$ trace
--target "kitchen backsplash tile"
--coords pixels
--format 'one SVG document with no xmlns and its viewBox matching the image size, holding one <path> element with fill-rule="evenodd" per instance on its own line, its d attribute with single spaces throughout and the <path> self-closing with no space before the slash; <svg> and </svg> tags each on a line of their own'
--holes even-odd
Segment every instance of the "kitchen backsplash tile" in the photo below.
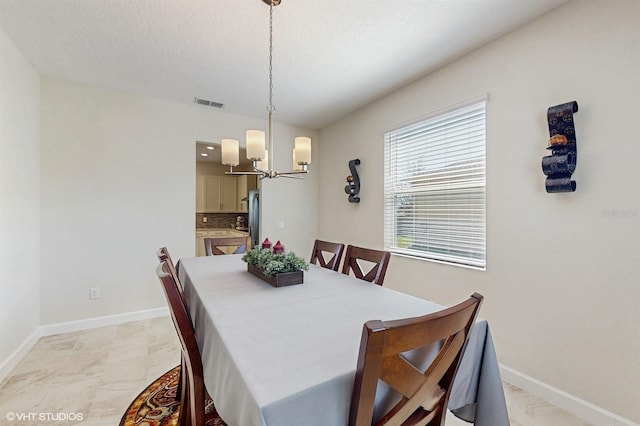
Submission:
<svg viewBox="0 0 640 426">
<path fill-rule="evenodd" d="M 236 228 L 236 223 L 238 216 L 243 217 L 245 226 L 247 226 L 248 220 L 248 213 L 196 213 L 196 229 L 229 228 L 227 229 Z M 206 216 L 206 222 L 203 220 Z"/>
</svg>

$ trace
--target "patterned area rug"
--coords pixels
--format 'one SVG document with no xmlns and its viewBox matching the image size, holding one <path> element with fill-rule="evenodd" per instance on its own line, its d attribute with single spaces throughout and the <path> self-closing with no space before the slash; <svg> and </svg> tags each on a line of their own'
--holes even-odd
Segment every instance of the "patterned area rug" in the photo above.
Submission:
<svg viewBox="0 0 640 426">
<path fill-rule="evenodd" d="M 177 366 L 160 377 L 140 393 L 127 409 L 120 422 L 120 426 L 178 426 L 180 398 L 177 394 L 180 372 L 180 366 Z M 207 419 L 206 426 L 226 426 L 226 423 L 219 417 L 211 400 L 207 399 L 206 403 Z"/>
</svg>

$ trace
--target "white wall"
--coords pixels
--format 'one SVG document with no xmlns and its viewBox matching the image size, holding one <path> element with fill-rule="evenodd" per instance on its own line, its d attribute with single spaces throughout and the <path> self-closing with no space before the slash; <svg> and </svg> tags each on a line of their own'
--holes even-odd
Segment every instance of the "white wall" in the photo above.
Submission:
<svg viewBox="0 0 640 426">
<path fill-rule="evenodd" d="M 265 127 L 267 118 L 248 118 L 194 105 L 180 104 L 129 95 L 49 78 L 42 78 L 42 127 L 42 286 L 42 324 L 48 324 L 162 307 L 167 305 L 154 272 L 157 261 L 155 254 L 158 248 L 166 245 L 174 259 L 194 255 L 195 235 L 195 140 L 215 142 L 232 135 L 242 139 L 246 128 Z M 294 247 L 311 247 L 310 233 L 303 218 L 313 214 L 311 205 L 291 201 L 290 194 L 302 191 L 314 195 L 314 180 L 310 180 L 270 187 L 264 191 L 265 204 L 264 221 L 268 225 L 283 217 L 287 225 L 282 237 Z M 304 130 L 276 123 L 276 136 L 294 134 Z M 89 287 L 101 287 L 101 299 L 89 300 Z M 274 204 L 285 206 L 282 210 L 268 206 Z M 315 223 L 311 228 L 315 237 Z"/>
<path fill-rule="evenodd" d="M 487 268 L 484 272 L 393 256 L 384 285 L 450 305 L 477 291 L 487 297 L 480 315 L 489 319 L 501 364 L 628 419 L 639 422 L 640 366 L 640 149 L 637 127 L 640 117 L 640 3 L 635 0 L 598 1 L 579 0 L 566 5 L 322 130 L 321 177 L 327 190 L 320 192 L 320 236 L 326 239 L 374 247 L 383 247 L 383 132 L 405 122 L 475 96 L 489 93 L 487 112 Z M 574 100 L 580 105 L 575 117 L 578 145 L 577 192 L 547 195 L 540 164 L 549 135 L 546 120 L 547 107 Z M 349 204 L 342 189 L 349 159 L 360 158 L 361 204 Z"/>
<path fill-rule="evenodd" d="M 263 179 L 259 184 L 261 192 L 261 208 L 260 233 L 263 240 L 266 236 L 274 243 L 279 240 L 285 247 L 287 251 L 291 250 L 300 256 L 308 259 L 311 253 L 314 241 L 318 236 L 318 217 L 319 205 L 318 194 L 321 190 L 319 172 L 321 165 L 316 153 L 322 148 L 316 133 L 308 130 L 285 127 L 275 128 L 275 148 L 274 169 L 281 171 L 292 171 L 292 153 L 295 136 L 307 136 L 312 138 L 312 162 L 309 166 L 310 173 L 303 176 L 303 180 L 293 178 Z"/>
<path fill-rule="evenodd" d="M 40 253 L 39 230 L 40 206 L 40 172 L 39 93 L 40 89 L 39 76 L 2 30 L 0 30 L 0 318 L 0 366 L 35 330 L 39 324 L 39 299 Z"/>
</svg>

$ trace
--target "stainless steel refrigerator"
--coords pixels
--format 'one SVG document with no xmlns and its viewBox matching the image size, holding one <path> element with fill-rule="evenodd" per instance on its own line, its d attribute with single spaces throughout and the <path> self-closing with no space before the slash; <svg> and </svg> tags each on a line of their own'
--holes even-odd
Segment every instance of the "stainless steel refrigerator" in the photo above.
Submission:
<svg viewBox="0 0 640 426">
<path fill-rule="evenodd" d="M 260 200 L 259 189 L 249 191 L 248 200 L 248 223 L 249 231 L 251 239 L 251 246 L 254 247 L 260 244 L 260 235 L 259 231 L 260 221 Z"/>
</svg>

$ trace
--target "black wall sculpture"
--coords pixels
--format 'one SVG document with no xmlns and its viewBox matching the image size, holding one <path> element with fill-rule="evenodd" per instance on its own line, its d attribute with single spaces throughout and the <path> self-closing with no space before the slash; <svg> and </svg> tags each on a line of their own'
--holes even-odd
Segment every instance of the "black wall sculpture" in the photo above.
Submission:
<svg viewBox="0 0 640 426">
<path fill-rule="evenodd" d="M 360 159 L 355 159 L 348 162 L 351 175 L 346 178 L 348 184 L 345 187 L 345 193 L 348 194 L 348 201 L 351 203 L 359 203 L 361 198 L 357 196 L 360 190 L 360 180 L 356 168 L 356 166 L 360 164 Z"/>
<path fill-rule="evenodd" d="M 576 101 L 558 105 L 548 108 L 547 117 L 550 136 L 548 148 L 546 149 L 551 150 L 551 155 L 542 157 L 542 168 L 543 172 L 547 177 L 545 183 L 545 188 L 548 193 L 568 192 L 574 192 L 576 188 L 576 182 L 571 179 L 571 176 L 575 170 L 577 162 L 577 146 L 573 114 L 578 111 L 578 105 Z"/>
</svg>

